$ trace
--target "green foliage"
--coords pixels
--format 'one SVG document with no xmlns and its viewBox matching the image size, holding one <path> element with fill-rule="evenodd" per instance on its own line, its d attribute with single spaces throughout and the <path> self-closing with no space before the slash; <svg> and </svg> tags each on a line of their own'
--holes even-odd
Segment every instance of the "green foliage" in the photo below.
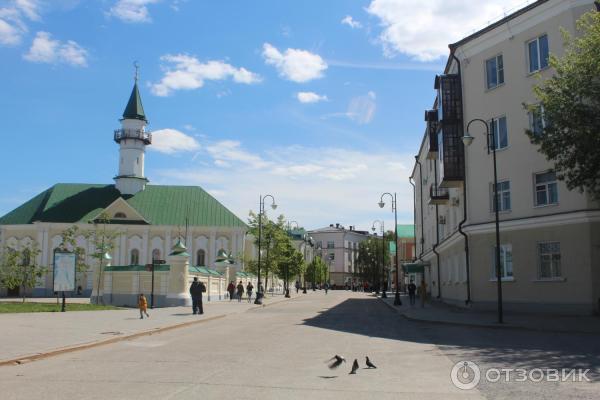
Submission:
<svg viewBox="0 0 600 400">
<path fill-rule="evenodd" d="M 558 179 L 564 180 L 569 189 L 587 190 L 595 199 L 600 199 L 600 136 L 600 12 L 590 12 L 582 16 L 577 23 L 577 28 L 581 35 L 573 38 L 568 33 L 563 32 L 566 48 L 564 56 L 560 58 L 550 55 L 550 65 L 557 72 L 554 76 L 535 87 L 534 91 L 544 108 L 543 113 L 545 125 L 542 129 L 542 134 L 536 136 L 531 130 L 527 132 L 532 142 L 540 146 L 540 152 L 554 162 Z M 535 106 L 528 106 L 529 112 L 536 112 Z"/>
<path fill-rule="evenodd" d="M 318 256 L 313 258 L 312 262 L 308 264 L 305 275 L 305 281 L 321 284 L 329 280 L 329 265 L 320 257 Z"/>
<path fill-rule="evenodd" d="M 39 247 L 35 241 L 21 249 L 14 249 L 7 246 L 2 253 L 0 260 L 0 281 L 2 285 L 8 288 L 21 288 L 22 300 L 24 303 L 27 289 L 34 287 L 38 278 L 42 276 L 47 272 L 47 268 L 37 265 L 36 261 L 37 257 L 40 253 Z"/>
<path fill-rule="evenodd" d="M 85 249 L 77 245 L 76 237 L 79 231 L 78 227 L 75 225 L 61 232 L 61 242 L 59 246 L 59 250 L 74 253 L 76 256 L 76 268 L 77 272 L 81 272 L 87 270 L 88 267 L 86 263 L 86 253 Z"/>
<path fill-rule="evenodd" d="M 60 312 L 62 307 L 60 304 L 52 303 L 38 303 L 32 302 L 26 303 L 0 302 L 0 313 L 20 313 L 43 312 Z M 111 306 L 105 306 L 92 304 L 66 303 L 66 311 L 88 311 L 111 310 L 117 310 L 122 308 Z"/>
<path fill-rule="evenodd" d="M 91 245 L 92 251 L 91 257 L 97 260 L 99 266 L 96 293 L 100 294 L 100 287 L 104 270 L 104 256 L 106 253 L 111 254 L 115 246 L 115 241 L 119 234 L 117 230 L 112 230 L 107 227 L 110 223 L 110 216 L 103 212 L 94 223 L 94 229 L 90 231 L 85 235 Z M 99 300 L 103 302 L 102 298 Z"/>
<path fill-rule="evenodd" d="M 386 234 L 386 240 L 383 240 L 379 237 L 372 237 L 365 241 L 359 243 L 359 248 L 357 261 L 358 275 L 361 280 L 369 282 L 375 285 L 379 284 L 382 277 L 382 257 L 383 259 L 383 269 L 387 270 L 389 267 L 390 252 L 389 254 L 388 237 L 390 236 Z"/>
</svg>

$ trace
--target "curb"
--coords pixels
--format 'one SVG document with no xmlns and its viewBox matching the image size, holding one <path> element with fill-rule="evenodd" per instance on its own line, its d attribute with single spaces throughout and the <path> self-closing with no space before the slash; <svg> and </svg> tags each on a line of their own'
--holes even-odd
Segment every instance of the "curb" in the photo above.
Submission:
<svg viewBox="0 0 600 400">
<path fill-rule="evenodd" d="M 378 299 L 396 313 L 400 314 L 405 319 L 410 321 L 424 323 L 442 325 L 459 326 L 463 326 L 475 328 L 504 329 L 509 329 L 536 332 L 557 333 L 566 334 L 570 333 L 575 334 L 598 335 L 598 332 L 575 330 L 564 330 L 546 329 L 507 324 L 498 324 L 494 325 L 490 324 L 481 324 L 465 322 L 437 320 L 432 320 L 414 317 L 408 315 L 404 312 L 399 310 L 379 297 Z"/>
<path fill-rule="evenodd" d="M 26 356 L 20 356 L 16 358 L 5 360 L 0 360 L 0 366 L 18 365 L 54 356 L 82 350 L 84 350 L 110 344 L 133 339 L 154 334 L 185 327 L 226 317 L 228 314 L 219 314 L 221 315 L 212 316 L 207 318 L 194 321 L 190 321 L 178 324 L 159 327 L 144 331 L 133 333 L 127 335 L 75 345 Z"/>
</svg>

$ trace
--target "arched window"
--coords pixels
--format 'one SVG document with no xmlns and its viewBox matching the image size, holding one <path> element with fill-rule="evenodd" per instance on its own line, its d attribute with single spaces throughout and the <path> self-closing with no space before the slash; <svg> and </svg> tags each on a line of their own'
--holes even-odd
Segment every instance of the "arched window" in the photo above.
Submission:
<svg viewBox="0 0 600 400">
<path fill-rule="evenodd" d="M 161 258 L 161 251 L 158 249 L 154 249 L 152 252 L 152 260 L 160 260 Z"/>
<path fill-rule="evenodd" d="M 139 250 L 135 249 L 132 249 L 130 255 L 130 265 L 139 265 Z"/>
<path fill-rule="evenodd" d="M 196 258 L 196 265 L 199 266 L 205 266 L 205 250 L 200 249 L 200 250 L 197 251 Z"/>
<path fill-rule="evenodd" d="M 114 216 L 115 219 L 123 219 L 127 218 L 126 214 L 122 212 L 117 212 Z"/>
</svg>

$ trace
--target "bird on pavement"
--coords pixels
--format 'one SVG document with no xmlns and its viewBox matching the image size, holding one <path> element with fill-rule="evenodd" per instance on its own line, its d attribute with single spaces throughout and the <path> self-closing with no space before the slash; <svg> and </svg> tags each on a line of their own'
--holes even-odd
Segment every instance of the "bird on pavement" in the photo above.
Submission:
<svg viewBox="0 0 600 400">
<path fill-rule="evenodd" d="M 377 368 L 370 360 L 368 356 L 366 356 L 366 364 L 369 369 L 372 368 Z"/>
<path fill-rule="evenodd" d="M 359 368 L 359 365 L 357 359 L 355 359 L 352 366 L 352 370 L 351 370 L 350 374 L 356 374 L 356 372 Z"/>
<path fill-rule="evenodd" d="M 344 357 L 337 355 L 326 361 L 329 363 L 330 363 L 328 367 L 331 369 L 335 369 L 339 367 L 343 362 L 346 362 L 346 359 Z"/>
</svg>

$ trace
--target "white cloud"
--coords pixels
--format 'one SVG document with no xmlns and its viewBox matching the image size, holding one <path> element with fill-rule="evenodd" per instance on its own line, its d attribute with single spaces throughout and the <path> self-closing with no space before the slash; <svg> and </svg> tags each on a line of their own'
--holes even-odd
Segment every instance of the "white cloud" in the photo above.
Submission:
<svg viewBox="0 0 600 400">
<path fill-rule="evenodd" d="M 358 21 L 354 20 L 352 16 L 348 15 L 346 15 L 341 21 L 341 23 L 349 26 L 353 29 L 358 29 L 362 28 L 362 24 Z"/>
<path fill-rule="evenodd" d="M 236 83 L 253 84 L 261 81 L 260 76 L 244 68 L 237 68 L 227 63 L 217 60 L 213 60 L 205 62 L 201 62 L 195 57 L 183 54 L 167 55 L 161 57 L 162 61 L 173 64 L 173 67 L 165 67 L 165 73 L 160 82 L 151 84 L 151 89 L 154 94 L 160 96 L 167 96 L 176 90 L 191 90 L 203 87 L 206 80 L 224 80 L 230 78 Z"/>
<path fill-rule="evenodd" d="M 6 7 L 0 7 L 0 45 L 8 46 L 12 46 L 20 44 L 24 34 L 28 32 L 27 21 L 40 21 L 40 5 L 38 0 L 14 0 L 8 2 Z"/>
<path fill-rule="evenodd" d="M 326 62 L 318 55 L 305 50 L 288 48 L 282 54 L 277 48 L 266 42 L 263 46 L 263 56 L 267 64 L 275 66 L 278 71 L 280 76 L 288 80 L 300 83 L 309 81 L 323 77 L 323 73 L 328 67 Z"/>
<path fill-rule="evenodd" d="M 383 29 L 379 37 L 387 56 L 392 56 L 399 52 L 420 61 L 431 61 L 448 55 L 448 44 L 459 40 L 476 30 L 484 27 L 492 20 L 496 20 L 508 10 L 522 4 L 524 0 L 483 0 L 475 2 L 471 0 L 426 0 L 372 0 L 366 10 L 370 14 L 379 18 L 380 24 Z"/>
<path fill-rule="evenodd" d="M 152 144 L 148 149 L 167 154 L 172 154 L 182 152 L 196 151 L 200 149 L 200 145 L 194 138 L 174 129 L 170 129 L 163 129 L 152 132 Z"/>
<path fill-rule="evenodd" d="M 365 124 L 370 123 L 374 116 L 376 109 L 376 95 L 373 91 L 369 91 L 366 96 L 360 96 L 354 97 L 350 102 L 346 114 L 350 119 L 354 120 L 360 124 Z"/>
<path fill-rule="evenodd" d="M 159 2 L 161 0 L 118 0 L 110 9 L 109 14 L 125 22 L 134 23 L 151 22 L 151 18 L 148 10 L 147 5 Z"/>
<path fill-rule="evenodd" d="M 222 140 L 206 147 L 208 153 L 216 160 L 218 165 L 223 166 L 230 166 L 233 162 L 246 168 L 255 169 L 266 168 L 272 164 L 264 160 L 259 156 L 251 153 L 241 148 L 241 142 L 230 140 Z"/>
<path fill-rule="evenodd" d="M 298 92 L 296 95 L 297 99 L 302 103 L 314 103 L 323 101 L 327 101 L 328 99 L 326 95 L 320 95 L 316 93 L 312 92 Z"/>
<path fill-rule="evenodd" d="M 384 219 L 387 227 L 393 227 L 393 215 L 388 208 L 382 210 L 376 205 L 383 192 L 398 192 L 399 222 L 412 222 L 413 199 L 412 188 L 408 182 L 410 171 L 403 166 L 414 163 L 413 156 L 389 151 L 351 150 L 341 148 L 292 146 L 267 149 L 257 154 L 245 149 L 238 141 L 223 141 L 217 146 L 243 153 L 244 157 L 230 157 L 222 165 L 223 159 L 218 157 L 224 152 L 206 152 L 214 161 L 213 165 L 171 169 L 157 171 L 160 183 L 199 185 L 216 196 L 242 219 L 247 217 L 249 208 L 256 210 L 259 194 L 272 193 L 280 207 L 270 214 L 271 219 L 280 213 L 308 228 L 315 228 L 338 222 L 368 229 L 374 219 Z M 261 162 L 254 168 L 248 168 L 248 159 Z M 382 167 L 394 167 L 382 174 Z"/>
<path fill-rule="evenodd" d="M 48 63 L 52 64 L 61 63 L 67 64 L 72 66 L 87 67 L 87 60 L 88 52 L 76 42 L 71 40 L 64 42 L 52 38 L 51 34 L 47 32 L 37 32 L 37 33 L 28 52 L 23 57 L 28 61 L 40 63 Z"/>
</svg>

